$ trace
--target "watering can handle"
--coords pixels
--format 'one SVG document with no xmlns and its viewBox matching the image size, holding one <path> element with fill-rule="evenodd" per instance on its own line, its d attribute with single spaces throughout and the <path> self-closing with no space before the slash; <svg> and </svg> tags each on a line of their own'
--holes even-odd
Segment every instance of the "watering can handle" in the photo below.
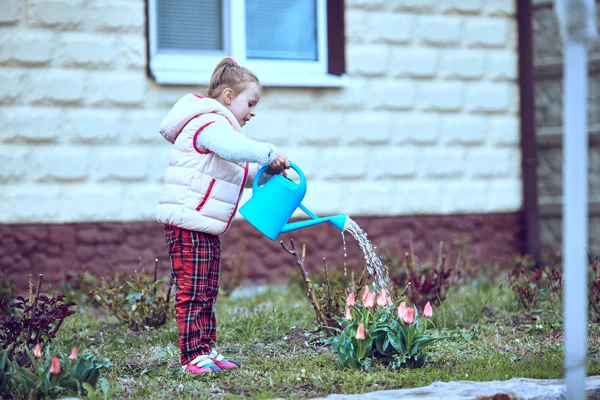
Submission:
<svg viewBox="0 0 600 400">
<path fill-rule="evenodd" d="M 306 184 L 306 179 L 304 174 L 302 170 L 295 164 L 291 162 L 290 163 L 290 167 L 295 170 L 298 174 L 300 178 L 300 182 L 298 186 L 299 187 L 305 186 Z M 257 173 L 253 183 L 253 191 L 255 191 L 259 189 L 258 183 L 262 174 L 270 167 L 268 166 L 262 166 Z"/>
</svg>

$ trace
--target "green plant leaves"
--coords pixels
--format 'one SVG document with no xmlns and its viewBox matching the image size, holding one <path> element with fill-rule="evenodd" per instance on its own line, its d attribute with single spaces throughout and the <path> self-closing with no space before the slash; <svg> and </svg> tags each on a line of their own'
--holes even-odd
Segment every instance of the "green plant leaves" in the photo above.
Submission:
<svg viewBox="0 0 600 400">
<path fill-rule="evenodd" d="M 388 356 L 388 348 L 390 343 L 389 340 L 387 332 L 379 332 L 374 342 L 377 350 L 379 353 L 385 356 Z"/>
<path fill-rule="evenodd" d="M 425 352 L 428 347 L 434 343 L 445 338 L 430 335 L 426 332 L 427 326 L 432 324 L 428 320 L 421 317 L 415 308 L 414 323 L 408 324 L 394 314 L 398 301 L 390 306 L 378 308 L 374 313 L 358 304 L 352 308 L 353 321 L 340 320 L 345 326 L 344 330 L 332 341 L 332 351 L 337 354 L 339 362 L 343 366 L 355 369 L 370 369 L 374 359 L 381 359 L 385 362 L 390 362 L 391 368 L 399 368 L 403 367 L 418 368 L 423 367 L 430 358 Z M 362 323 L 365 328 L 365 340 L 356 339 L 357 328 Z"/>
<path fill-rule="evenodd" d="M 103 378 L 99 380 L 100 388 L 96 389 L 86 382 L 82 383 L 82 387 L 84 388 L 87 393 L 87 400 L 108 400 L 112 398 L 115 393 L 115 390 L 111 388 L 110 382 Z"/>
<path fill-rule="evenodd" d="M 93 393 L 99 380 L 101 369 L 110 367 L 110 362 L 107 358 L 98 359 L 88 351 L 73 360 L 64 355 L 55 357 L 47 345 L 42 357 L 34 357 L 27 348 L 26 352 L 30 359 L 30 363 L 28 367 L 13 365 L 8 358 L 12 345 L 0 352 L 0 379 L 0 393 L 8 394 L 12 397 L 21 398 L 23 393 L 30 399 L 49 398 L 56 398 L 62 395 L 68 394 L 77 396 L 82 393 L 82 388 L 89 386 Z M 97 398 L 111 398 L 110 383 L 100 380 L 105 387 L 102 391 L 105 397 L 100 397 L 100 391 Z M 54 373 L 50 372 L 53 358 L 58 358 L 61 371 Z M 13 382 L 19 384 L 14 386 Z"/>
<path fill-rule="evenodd" d="M 93 398 L 97 398 L 98 397 L 92 395 L 95 395 L 95 391 L 93 387 L 88 383 L 83 381 L 82 386 L 86 391 L 88 393 L 88 397 L 94 396 L 93 397 Z"/>
<path fill-rule="evenodd" d="M 6 349 L 0 350 L 0 395 L 6 394 L 10 392 L 12 385 L 12 378 L 14 374 L 14 368 L 9 358 L 9 354 L 10 354 L 15 344 L 10 344 Z"/>
<path fill-rule="evenodd" d="M 155 276 L 142 270 L 126 276 L 116 276 L 110 280 L 104 279 L 100 282 L 99 287 L 92 291 L 95 300 L 112 315 L 117 318 L 118 322 L 132 330 L 136 331 L 153 328 L 164 325 L 169 317 L 174 313 L 173 302 L 170 285 L 166 278 L 155 280 Z"/>
<path fill-rule="evenodd" d="M 80 382 L 85 382 L 89 384 L 94 388 L 95 388 L 99 378 L 99 373 L 102 368 L 108 368 L 110 365 L 110 361 L 105 358 L 98 360 L 90 353 L 86 352 L 76 360 L 70 372 L 70 376 Z"/>
</svg>

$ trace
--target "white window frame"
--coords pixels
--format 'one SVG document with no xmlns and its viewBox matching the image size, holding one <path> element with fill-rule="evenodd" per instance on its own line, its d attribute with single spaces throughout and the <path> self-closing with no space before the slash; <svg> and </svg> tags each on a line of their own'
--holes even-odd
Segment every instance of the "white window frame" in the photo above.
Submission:
<svg viewBox="0 0 600 400">
<path fill-rule="evenodd" d="M 229 56 L 258 75 L 262 86 L 300 87 L 340 87 L 345 85 L 347 77 L 327 74 L 328 59 L 327 38 L 327 0 L 316 0 L 317 4 L 318 61 L 256 60 L 246 58 L 246 35 L 245 0 L 223 0 L 224 38 L 224 44 L 225 52 L 200 54 L 182 51 L 158 51 L 157 40 L 157 0 L 148 0 L 148 8 L 149 71 L 157 84 L 189 85 L 207 85 L 215 65 L 225 56 Z"/>
</svg>

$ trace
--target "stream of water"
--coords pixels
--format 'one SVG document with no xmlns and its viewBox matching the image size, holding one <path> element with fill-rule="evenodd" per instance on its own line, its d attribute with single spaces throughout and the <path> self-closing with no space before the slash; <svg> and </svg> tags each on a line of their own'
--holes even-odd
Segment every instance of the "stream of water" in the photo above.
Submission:
<svg viewBox="0 0 600 400">
<path fill-rule="evenodd" d="M 375 281 L 376 289 L 386 288 L 387 286 L 389 275 L 387 269 L 380 258 L 377 254 L 365 231 L 353 220 L 348 216 L 345 228 L 342 232 L 344 247 L 344 272 L 346 272 L 346 244 L 344 234 L 346 230 L 355 238 L 364 254 L 367 267 L 367 269 Z"/>
</svg>

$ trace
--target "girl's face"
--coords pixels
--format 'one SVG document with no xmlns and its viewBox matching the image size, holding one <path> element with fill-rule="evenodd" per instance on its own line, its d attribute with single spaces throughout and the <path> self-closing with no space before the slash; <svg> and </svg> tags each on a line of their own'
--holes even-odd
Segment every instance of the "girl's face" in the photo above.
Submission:
<svg viewBox="0 0 600 400">
<path fill-rule="evenodd" d="M 255 117 L 255 107 L 260 99 L 261 91 L 260 86 L 255 82 L 249 82 L 244 90 L 237 96 L 233 98 L 233 91 L 229 92 L 231 89 L 226 89 L 224 93 L 225 94 L 224 105 L 233 113 L 242 128 L 254 115 Z"/>
</svg>

